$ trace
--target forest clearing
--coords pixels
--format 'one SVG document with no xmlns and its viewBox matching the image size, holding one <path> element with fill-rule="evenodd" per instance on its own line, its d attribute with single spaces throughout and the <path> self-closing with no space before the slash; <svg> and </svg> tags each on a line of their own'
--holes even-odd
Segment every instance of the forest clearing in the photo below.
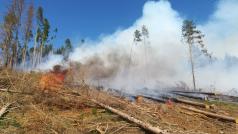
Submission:
<svg viewBox="0 0 238 134">
<path fill-rule="evenodd" d="M 136 133 L 148 133 L 152 130 L 143 127 L 143 126 L 127 119 L 123 116 L 108 109 L 110 107 L 130 116 L 161 131 L 160 133 L 182 134 L 203 133 L 224 133 L 235 134 L 238 132 L 237 127 L 238 107 L 237 103 L 221 102 L 218 100 L 211 101 L 207 100 L 199 100 L 187 97 L 178 96 L 174 99 L 169 100 L 167 99 L 159 100 L 153 99 L 147 96 L 135 96 L 126 97 L 122 96 L 120 92 L 113 92 L 113 90 L 107 90 L 89 86 L 82 83 L 78 85 L 73 85 L 66 79 L 65 84 L 61 85 L 57 90 L 51 90 L 56 84 L 48 84 L 47 91 L 43 91 L 40 87 L 40 81 L 43 74 L 34 72 L 28 73 L 22 73 L 5 70 L 1 70 L 1 75 L 0 79 L 1 85 L 1 108 L 10 103 L 1 116 L 1 133 L 86 133 Z M 218 117 L 194 111 L 194 109 L 218 115 Z M 234 120 L 225 119 L 234 117 Z M 185 100 L 189 102 L 181 102 L 181 100 Z M 206 105 L 204 107 L 198 104 Z M 49 83 L 53 81 L 52 80 L 47 82 Z M 191 104 L 190 101 L 196 104 Z M 181 99 L 180 101 L 175 99 Z"/>
<path fill-rule="evenodd" d="M 238 134 L 238 53 L 237 48 L 238 38 L 238 15 L 236 11 L 238 7 L 238 0 L 222 0 L 212 1 L 202 0 L 192 1 L 182 0 L 178 1 L 172 0 L 151 0 L 109 1 L 105 0 L 97 1 L 72 1 L 12 0 L 6 1 L 0 0 L 0 134 Z"/>
</svg>

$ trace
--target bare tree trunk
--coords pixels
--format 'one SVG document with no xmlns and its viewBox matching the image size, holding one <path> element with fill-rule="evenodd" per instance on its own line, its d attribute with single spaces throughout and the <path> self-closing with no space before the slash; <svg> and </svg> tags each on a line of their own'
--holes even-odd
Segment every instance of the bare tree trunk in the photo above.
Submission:
<svg viewBox="0 0 238 134">
<path fill-rule="evenodd" d="M 196 90 L 196 83 L 195 79 L 194 66 L 193 58 L 192 51 L 192 45 L 193 44 L 189 43 L 189 53 L 191 65 L 192 74 L 193 82 L 193 89 Z"/>
<path fill-rule="evenodd" d="M 17 53 L 18 49 L 18 37 L 16 37 L 15 42 L 13 45 L 12 56 L 12 61 L 11 68 L 12 68 L 16 67 L 17 61 L 17 59 L 18 55 L 17 57 L 18 51 Z"/>
<path fill-rule="evenodd" d="M 27 46 L 26 48 L 27 44 L 25 41 L 24 46 L 22 52 L 22 64 L 24 68 L 25 66 L 26 58 L 26 54 Z"/>
<path fill-rule="evenodd" d="M 145 58 L 144 56 L 144 65 L 145 69 L 147 66 L 147 55 L 146 44 L 147 46 L 146 42 L 146 38 L 144 35 L 143 39 L 144 47 Z M 146 80 L 148 77 L 147 69 L 146 69 L 145 70 L 145 75 L 144 80 L 144 84 L 146 84 Z"/>
<path fill-rule="evenodd" d="M 37 49 L 36 51 L 37 45 L 37 38 L 36 40 L 37 36 L 36 34 L 35 38 L 34 47 L 32 61 L 33 59 L 32 64 L 32 66 L 35 67 L 37 62 L 36 63 L 37 59 L 37 51 L 36 53 Z"/>
<path fill-rule="evenodd" d="M 42 42 L 40 46 L 39 59 L 39 63 L 43 62 L 42 61 L 42 57 L 43 49 L 43 44 Z"/>
<path fill-rule="evenodd" d="M 7 49 L 6 42 L 4 42 L 3 49 L 3 63 L 4 67 L 7 67 L 8 57 L 7 58 L 8 54 L 7 56 L 8 51 L 7 53 L 8 50 Z"/>
</svg>

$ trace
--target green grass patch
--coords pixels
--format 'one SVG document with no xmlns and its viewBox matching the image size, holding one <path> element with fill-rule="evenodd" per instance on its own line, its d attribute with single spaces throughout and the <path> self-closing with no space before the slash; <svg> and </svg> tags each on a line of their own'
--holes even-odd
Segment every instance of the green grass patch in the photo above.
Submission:
<svg viewBox="0 0 238 134">
<path fill-rule="evenodd" d="M 18 120 L 14 119 L 0 119 L 0 129 L 4 129 L 10 126 L 16 127 L 17 128 L 21 128 L 21 124 L 16 121 Z"/>
</svg>

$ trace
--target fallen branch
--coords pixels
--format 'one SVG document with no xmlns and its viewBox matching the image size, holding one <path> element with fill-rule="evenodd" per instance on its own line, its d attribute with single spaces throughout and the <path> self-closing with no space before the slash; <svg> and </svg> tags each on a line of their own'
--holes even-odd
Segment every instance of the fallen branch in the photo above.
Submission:
<svg viewBox="0 0 238 134">
<path fill-rule="evenodd" d="M 33 95 L 33 93 L 28 93 L 16 91 L 11 90 L 7 89 L 3 88 L 5 89 L 0 89 L 0 91 L 4 92 L 13 93 L 20 94 L 29 95 Z"/>
<path fill-rule="evenodd" d="M 6 92 L 10 91 L 9 90 L 5 88 L 1 88 L 3 89 L 0 89 L 0 91 Z"/>
<path fill-rule="evenodd" d="M 141 95 L 143 97 L 151 100 L 160 102 L 165 103 L 167 101 L 161 98 L 157 98 L 149 96 Z"/>
<path fill-rule="evenodd" d="M 207 116 L 220 119 L 227 121 L 233 122 L 238 124 L 238 118 L 230 117 L 231 116 L 219 115 L 214 113 L 208 112 L 194 108 L 191 107 L 181 106 L 183 109 L 189 110 L 194 112 L 201 113 Z"/>
<path fill-rule="evenodd" d="M 179 90 L 175 90 L 170 92 L 184 93 L 198 94 L 212 95 L 218 95 L 218 93 L 211 92 L 207 92 L 193 91 L 183 91 Z"/>
<path fill-rule="evenodd" d="M 0 111 L 0 117 L 2 117 L 7 111 L 7 110 L 12 103 L 6 103 L 8 104 L 4 105 Z"/>
<path fill-rule="evenodd" d="M 123 118 L 128 120 L 134 123 L 147 130 L 156 134 L 166 134 L 168 133 L 156 127 L 154 127 L 149 124 L 135 118 L 125 113 L 122 113 L 124 112 L 118 110 L 106 105 L 95 100 L 91 99 L 91 101 L 104 108 L 122 117 Z"/>
</svg>

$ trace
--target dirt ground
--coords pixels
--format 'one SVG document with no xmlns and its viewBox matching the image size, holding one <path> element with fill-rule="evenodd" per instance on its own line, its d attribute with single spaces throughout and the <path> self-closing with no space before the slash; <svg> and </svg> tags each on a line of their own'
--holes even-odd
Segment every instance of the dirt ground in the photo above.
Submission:
<svg viewBox="0 0 238 134">
<path fill-rule="evenodd" d="M 0 133 L 9 134 L 29 134 L 76 134 L 80 133 L 85 134 L 142 134 L 149 132 L 142 129 L 137 125 L 124 119 L 113 113 L 100 107 L 91 101 L 89 99 L 93 99 L 110 106 L 161 129 L 173 134 L 202 134 L 206 133 L 217 134 L 237 134 L 238 132 L 237 125 L 232 122 L 223 121 L 216 119 L 197 113 L 183 109 L 184 104 L 177 103 L 167 104 L 157 102 L 143 98 L 139 101 L 131 101 L 126 98 L 112 95 L 110 92 L 101 91 L 84 84 L 73 86 L 69 84 L 65 84 L 61 89 L 56 92 L 54 91 L 43 92 L 39 88 L 39 81 L 42 75 L 41 73 L 30 72 L 28 73 L 15 72 L 4 70 L 0 70 L 0 89 L 7 88 L 9 87 L 9 92 L 0 91 L 0 107 L 4 106 L 7 103 L 12 103 L 8 110 L 0 120 Z M 214 109 L 196 108 L 215 113 L 234 117 L 238 118 L 238 105 L 213 101 L 215 102 L 203 102 L 210 105 L 212 104 L 216 105 Z"/>
</svg>

